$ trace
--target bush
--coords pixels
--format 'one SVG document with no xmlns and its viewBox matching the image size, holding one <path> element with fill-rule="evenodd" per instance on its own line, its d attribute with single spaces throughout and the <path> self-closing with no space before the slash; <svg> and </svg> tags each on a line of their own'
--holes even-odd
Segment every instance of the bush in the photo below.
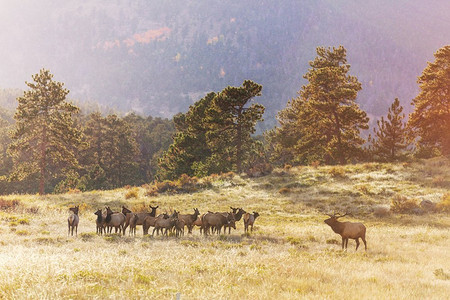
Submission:
<svg viewBox="0 0 450 300">
<path fill-rule="evenodd" d="M 437 203 L 436 207 L 437 207 L 438 210 L 442 212 L 446 212 L 449 213 L 450 211 L 450 193 L 448 193 L 444 195 L 441 202 Z"/>
<path fill-rule="evenodd" d="M 1 198 L 0 199 L 0 210 L 14 210 L 18 205 L 19 207 L 20 203 L 18 200 L 8 200 Z"/>
<path fill-rule="evenodd" d="M 347 177 L 345 171 L 345 169 L 341 167 L 333 167 L 329 172 L 330 175 L 334 178 L 345 178 Z"/>
<path fill-rule="evenodd" d="M 421 210 L 418 204 L 417 205 L 417 200 L 413 199 L 409 199 L 406 197 L 401 195 L 397 195 L 392 199 L 391 206 L 391 211 L 395 213 L 416 213 L 420 211 Z"/>
<path fill-rule="evenodd" d="M 136 188 L 128 189 L 128 190 L 125 195 L 125 199 L 136 198 L 138 198 L 139 191 L 138 188 L 134 187 Z"/>
<path fill-rule="evenodd" d="M 374 213 L 373 211 L 374 216 L 379 217 L 386 217 L 390 215 L 390 211 L 389 207 L 381 206 L 377 206 L 376 208 L 375 206 Z"/>
</svg>

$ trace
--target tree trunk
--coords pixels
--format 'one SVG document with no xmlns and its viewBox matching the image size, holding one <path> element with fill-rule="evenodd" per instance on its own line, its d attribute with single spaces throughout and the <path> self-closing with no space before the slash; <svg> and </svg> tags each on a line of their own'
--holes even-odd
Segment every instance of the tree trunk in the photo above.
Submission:
<svg viewBox="0 0 450 300">
<path fill-rule="evenodd" d="M 345 163 L 345 159 L 342 147 L 342 146 L 341 127 L 339 119 L 336 111 L 333 111 L 334 117 L 335 117 L 335 121 L 336 123 L 335 130 L 337 137 L 338 142 L 337 145 L 337 152 L 338 156 L 339 164 L 344 165 Z"/>
<path fill-rule="evenodd" d="M 40 173 L 39 194 L 42 195 L 45 193 L 45 184 L 46 164 L 46 158 L 47 138 L 47 128 L 44 124 L 42 136 L 41 151 Z"/>
<path fill-rule="evenodd" d="M 242 107 L 240 107 L 238 111 L 237 126 L 237 131 L 236 150 L 236 161 L 237 173 L 240 174 L 242 170 L 241 171 L 242 166 L 241 161 L 242 141 L 242 134 L 241 121 L 240 123 L 242 111 Z"/>
</svg>

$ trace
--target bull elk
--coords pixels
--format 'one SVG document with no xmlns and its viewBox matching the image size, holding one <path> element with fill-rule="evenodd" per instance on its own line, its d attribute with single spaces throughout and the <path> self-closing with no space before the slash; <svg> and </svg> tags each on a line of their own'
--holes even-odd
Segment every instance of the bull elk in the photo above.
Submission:
<svg viewBox="0 0 450 300">
<path fill-rule="evenodd" d="M 360 245 L 359 238 L 361 238 L 365 246 L 365 250 L 367 250 L 367 246 L 365 236 L 366 231 L 366 227 L 361 223 L 345 222 L 341 222 L 337 219 L 347 215 L 348 213 L 343 214 L 345 215 L 340 215 L 332 214 L 334 215 L 327 214 L 330 218 L 323 221 L 330 226 L 335 233 L 341 235 L 342 239 L 342 249 L 344 249 L 344 243 L 347 250 L 348 239 L 354 239 L 356 242 L 356 251 Z"/>
</svg>

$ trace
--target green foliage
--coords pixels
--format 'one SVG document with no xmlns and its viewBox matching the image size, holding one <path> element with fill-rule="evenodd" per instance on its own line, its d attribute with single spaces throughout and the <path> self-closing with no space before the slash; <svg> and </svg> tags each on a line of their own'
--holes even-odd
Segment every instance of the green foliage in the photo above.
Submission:
<svg viewBox="0 0 450 300">
<path fill-rule="evenodd" d="M 362 156 L 362 145 L 364 141 L 360 136 L 360 130 L 368 128 L 368 118 L 365 112 L 361 110 L 355 101 L 361 85 L 357 78 L 348 74 L 350 67 L 347 63 L 345 48 L 341 46 L 337 48 L 331 48 L 317 47 L 317 57 L 310 64 L 311 68 L 303 77 L 308 80 L 308 84 L 302 87 L 298 97 L 289 101 L 287 107 L 278 114 L 279 127 L 269 134 L 269 140 L 273 145 L 275 155 L 271 157 L 274 161 L 281 160 L 281 164 L 291 161 L 295 164 L 308 164 L 314 161 L 318 161 L 330 164 L 338 163 L 343 164 L 351 160 L 357 159 Z"/>
<path fill-rule="evenodd" d="M 88 146 L 83 149 L 80 154 L 80 162 L 83 167 L 80 182 L 87 189 L 103 189 L 121 187 L 130 184 L 141 184 L 139 174 L 139 148 L 133 131 L 130 124 L 125 120 L 115 115 L 110 115 L 103 117 L 98 113 L 94 113 L 88 116 L 84 132 Z"/>
<path fill-rule="evenodd" d="M 369 136 L 369 140 L 372 144 L 370 150 L 373 156 L 376 160 L 387 161 L 395 161 L 405 156 L 401 153 L 408 145 L 406 141 L 407 136 L 406 127 L 403 122 L 405 115 L 403 112 L 403 107 L 401 106 L 398 98 L 396 98 L 388 111 L 387 120 L 382 117 L 381 120 L 377 120 L 377 126 L 379 127 L 373 129 L 374 133 L 374 137 Z"/>
<path fill-rule="evenodd" d="M 69 91 L 63 87 L 63 83 L 53 81 L 53 75 L 47 70 L 42 69 L 40 73 L 32 76 L 34 82 L 26 82 L 30 90 L 24 92 L 22 97 L 17 98 L 19 103 L 14 117 L 16 121 L 15 128 L 11 135 L 12 141 L 8 150 L 14 161 L 14 169 L 10 178 L 17 180 L 22 180 L 35 174 L 39 174 L 39 193 L 44 194 L 46 181 L 51 177 L 56 177 L 69 168 L 76 167 L 78 163 L 75 154 L 75 148 L 81 144 L 81 133 L 75 126 L 72 116 L 78 112 L 78 108 L 66 101 L 66 97 Z"/>
<path fill-rule="evenodd" d="M 411 138 L 416 140 L 416 145 L 423 157 L 425 153 L 429 156 L 438 154 L 432 148 L 439 150 L 440 154 L 450 156 L 450 52 L 450 46 L 444 46 L 435 53 L 435 61 L 427 65 L 418 80 L 420 91 L 419 95 L 413 100 L 414 107 L 414 112 L 409 115 L 408 125 L 411 130 Z"/>
<path fill-rule="evenodd" d="M 241 87 L 228 87 L 219 93 L 210 93 L 193 105 L 186 114 L 179 114 L 174 117 L 175 127 L 177 131 L 173 143 L 163 155 L 159 162 L 158 179 L 174 179 L 184 174 L 191 176 L 203 177 L 215 173 L 227 172 L 233 170 L 241 171 L 250 163 L 255 151 L 255 141 L 251 136 L 255 131 L 256 123 L 261 120 L 264 109 L 263 105 L 253 104 L 247 107 L 248 102 L 254 97 L 260 95 L 262 86 L 246 79 Z"/>
</svg>

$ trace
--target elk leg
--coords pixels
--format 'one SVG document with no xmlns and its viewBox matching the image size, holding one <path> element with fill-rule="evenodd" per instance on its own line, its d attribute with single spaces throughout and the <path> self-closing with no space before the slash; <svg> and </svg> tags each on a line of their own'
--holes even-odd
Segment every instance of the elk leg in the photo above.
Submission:
<svg viewBox="0 0 450 300">
<path fill-rule="evenodd" d="M 344 250 L 345 243 L 345 239 L 343 236 L 342 238 L 342 250 Z"/>
<path fill-rule="evenodd" d="M 346 249 L 348 248 L 348 242 L 349 238 L 346 238 L 345 250 Z"/>
<path fill-rule="evenodd" d="M 360 244 L 359 239 L 359 238 L 354 239 L 356 240 L 356 250 L 355 250 L 356 252 Z"/>
<path fill-rule="evenodd" d="M 365 251 L 367 251 L 367 246 L 365 238 L 362 238 L 362 240 L 364 243 L 365 247 Z"/>
</svg>

